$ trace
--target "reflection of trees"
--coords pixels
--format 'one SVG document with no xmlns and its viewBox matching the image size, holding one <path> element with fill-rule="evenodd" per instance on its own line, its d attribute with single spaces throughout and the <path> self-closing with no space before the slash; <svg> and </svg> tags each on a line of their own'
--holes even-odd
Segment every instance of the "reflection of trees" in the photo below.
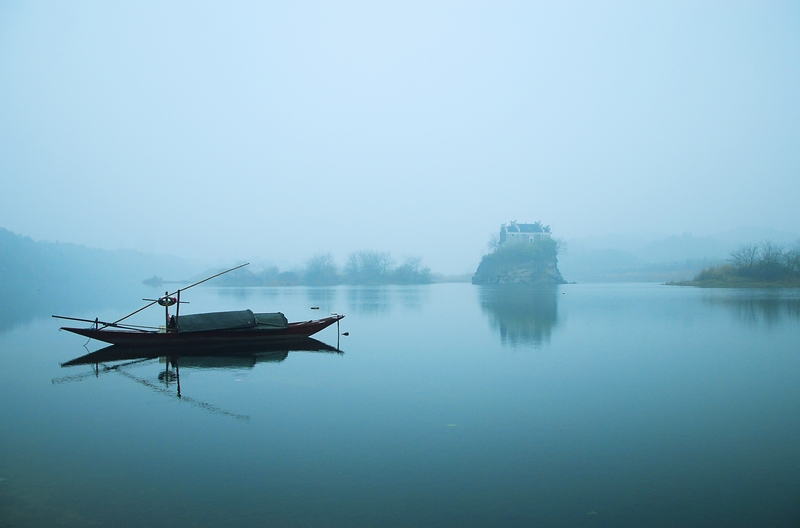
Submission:
<svg viewBox="0 0 800 528">
<path fill-rule="evenodd" d="M 238 301 L 244 301 L 252 298 L 256 296 L 274 298 L 278 296 L 278 290 L 275 288 L 259 288 L 237 287 L 226 287 L 218 288 L 214 287 L 219 297 L 234 299 Z"/>
<path fill-rule="evenodd" d="M 769 326 L 780 324 L 786 319 L 790 321 L 800 321 L 800 291 L 793 290 L 736 290 L 728 291 L 706 298 L 705 301 L 710 304 L 724 307 L 731 311 L 738 320 L 755 326 L 763 322 Z"/>
<path fill-rule="evenodd" d="M 138 299 L 142 297 L 141 289 L 127 285 L 118 286 L 102 282 L 85 284 L 69 282 L 61 283 L 43 281 L 37 282 L 20 281 L 14 283 L 0 282 L 0 334 L 38 318 L 49 318 L 53 314 L 73 315 L 113 307 L 122 311 L 130 309 L 128 304 L 122 304 L 120 299 Z"/>
<path fill-rule="evenodd" d="M 58 295 L 62 292 L 51 290 L 46 294 L 34 284 L 18 287 L 14 284 L 2 283 L 0 287 L 0 334 L 37 317 L 48 317 L 53 313 L 57 313 L 54 306 L 70 306 L 70 303 L 63 303 L 64 297 L 68 299 L 77 299 L 77 295 L 73 297 Z M 67 309 L 59 308 L 65 311 Z"/>
<path fill-rule="evenodd" d="M 558 323 L 557 309 L 558 289 L 554 287 L 546 287 L 514 284 L 514 285 L 483 286 L 480 291 L 480 300 L 483 311 L 489 315 L 491 326 L 499 330 L 502 343 L 513 346 L 528 344 L 537 347 L 549 341 L 553 329 Z"/>
<path fill-rule="evenodd" d="M 387 314 L 400 303 L 404 308 L 417 311 L 422 308 L 423 301 L 427 298 L 429 291 L 426 286 L 412 285 L 414 286 L 359 286 L 348 288 L 346 292 L 349 310 L 355 313 L 368 314 Z"/>
<path fill-rule="evenodd" d="M 313 305 L 321 307 L 326 310 L 335 305 L 337 295 L 337 291 L 335 287 L 309 287 L 306 291 L 306 295 L 309 302 Z"/>
<path fill-rule="evenodd" d="M 347 290 L 348 305 L 350 310 L 355 313 L 366 314 L 383 314 L 388 313 L 390 305 L 389 294 L 386 287 L 379 287 L 354 287 Z"/>
<path fill-rule="evenodd" d="M 332 254 L 330 252 L 326 253 L 320 253 L 315 255 L 306 261 L 305 278 L 307 283 L 313 285 L 334 285 L 339 283 L 338 269 L 336 265 Z"/>
<path fill-rule="evenodd" d="M 395 293 L 399 298 L 405 308 L 412 310 L 419 310 L 422 308 L 423 300 L 427 300 L 428 295 L 430 291 L 428 287 L 424 286 L 415 285 L 411 286 L 398 287 L 395 291 Z"/>
</svg>

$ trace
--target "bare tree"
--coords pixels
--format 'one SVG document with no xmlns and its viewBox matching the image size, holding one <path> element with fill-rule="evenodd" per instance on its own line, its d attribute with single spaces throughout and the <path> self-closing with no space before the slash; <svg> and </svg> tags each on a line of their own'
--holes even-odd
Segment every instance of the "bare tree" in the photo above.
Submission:
<svg viewBox="0 0 800 528">
<path fill-rule="evenodd" d="M 491 253 L 499 249 L 500 245 L 500 240 L 499 235 L 495 233 L 495 234 L 490 235 L 489 240 L 487 244 L 487 250 Z"/>
<path fill-rule="evenodd" d="M 344 270 L 349 282 L 359 284 L 377 284 L 389 282 L 389 275 L 394 263 L 394 262 L 389 252 L 371 251 L 358 251 L 350 254 Z"/>
<path fill-rule="evenodd" d="M 764 239 L 759 246 L 761 263 L 766 264 L 774 264 L 783 263 L 786 249 L 785 244 L 780 243 L 770 240 Z"/>
<path fill-rule="evenodd" d="M 315 285 L 328 285 L 337 284 L 339 280 L 338 275 L 338 270 L 333 257 L 331 253 L 319 253 L 307 260 L 305 272 L 306 281 L 310 284 Z"/>
<path fill-rule="evenodd" d="M 568 246 L 566 240 L 562 238 L 555 239 L 556 245 L 556 255 L 568 255 Z"/>
<path fill-rule="evenodd" d="M 415 284 L 428 283 L 432 282 L 430 267 L 422 265 L 422 258 L 408 256 L 404 258 L 403 263 L 396 268 L 392 273 L 394 282 L 402 284 Z"/>
<path fill-rule="evenodd" d="M 786 264 L 789 269 L 795 273 L 800 273 L 800 240 L 798 240 L 790 250 L 786 252 L 785 257 Z"/>
<path fill-rule="evenodd" d="M 757 261 L 759 256 L 759 246 L 755 244 L 745 244 L 730 253 L 730 260 L 735 267 L 740 269 L 749 270 L 753 268 Z"/>
</svg>

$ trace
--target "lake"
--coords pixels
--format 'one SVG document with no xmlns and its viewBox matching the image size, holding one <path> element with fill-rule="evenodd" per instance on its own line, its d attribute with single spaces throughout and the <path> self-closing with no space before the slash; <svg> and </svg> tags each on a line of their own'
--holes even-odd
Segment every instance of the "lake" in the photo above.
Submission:
<svg viewBox="0 0 800 528">
<path fill-rule="evenodd" d="M 84 339 L 57 329 L 63 323 L 49 317 L 57 307 L 40 306 L 0 324 L 0 526 L 522 526 L 583 527 L 798 526 L 800 522 L 800 290 L 705 290 L 648 284 L 568 285 L 552 289 L 474 287 L 466 283 L 423 286 L 223 289 L 201 286 L 184 293 L 182 313 L 238 309 L 284 312 L 291 322 L 343 312 L 340 338 L 334 325 L 314 337 L 344 352 L 305 351 L 182 363 L 179 372 L 165 360 L 63 368 L 59 364 L 87 353 Z M 159 294 L 143 286 L 128 292 L 107 293 L 62 315 L 113 320 L 139 307 L 138 299 Z M 132 323 L 161 324 L 164 313 L 153 307 L 132 319 Z M 88 351 L 104 347 L 92 341 Z"/>
</svg>

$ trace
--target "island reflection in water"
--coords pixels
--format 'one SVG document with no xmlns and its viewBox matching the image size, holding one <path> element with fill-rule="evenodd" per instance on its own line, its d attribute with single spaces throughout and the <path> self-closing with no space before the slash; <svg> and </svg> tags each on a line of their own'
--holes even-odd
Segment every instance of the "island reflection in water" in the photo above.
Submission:
<svg viewBox="0 0 800 528">
<path fill-rule="evenodd" d="M 480 304 L 483 312 L 489 315 L 490 325 L 499 331 L 502 344 L 514 347 L 522 345 L 531 345 L 535 348 L 549 342 L 553 329 L 558 325 L 558 288 L 527 285 L 494 285 L 490 286 L 482 286 L 480 292 Z"/>
<path fill-rule="evenodd" d="M 210 403 L 184 395 L 181 388 L 180 369 L 229 370 L 253 369 L 258 363 L 276 363 L 284 361 L 291 352 L 306 352 L 344 354 L 341 350 L 312 338 L 300 338 L 289 341 L 271 344 L 248 345 L 184 346 L 155 348 L 112 345 L 76 358 L 61 364 L 61 368 L 90 366 L 92 370 L 53 379 L 52 384 L 70 383 L 111 374 L 117 374 L 154 391 L 171 397 L 175 397 L 211 413 L 229 416 L 241 420 L 249 421 L 250 416 L 223 409 Z M 152 377 L 133 371 L 133 367 L 139 367 L 149 363 L 157 366 Z"/>
</svg>

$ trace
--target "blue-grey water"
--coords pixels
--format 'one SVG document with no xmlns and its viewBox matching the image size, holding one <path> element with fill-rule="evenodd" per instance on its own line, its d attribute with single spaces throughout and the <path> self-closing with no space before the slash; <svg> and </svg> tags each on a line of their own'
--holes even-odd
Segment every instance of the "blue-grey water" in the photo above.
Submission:
<svg viewBox="0 0 800 528">
<path fill-rule="evenodd" d="M 542 526 L 589 527 L 800 526 L 800 290 L 704 290 L 653 285 L 570 285 L 550 290 L 476 287 L 464 283 L 431 286 L 237 289 L 195 288 L 185 294 L 184 313 L 249 308 L 255 311 L 283 311 L 291 321 L 344 312 L 340 347 L 345 353 L 295 352 L 248 361 L 188 362 L 180 366 L 181 399 L 173 365 L 156 359 L 111 369 L 109 365 L 62 368 L 59 364 L 86 353 L 83 338 L 57 330 L 63 323 L 49 317 L 49 307 L 37 307 L 0 323 L 0 526 Z M 131 293 L 109 292 L 65 315 L 112 320 L 138 307 L 138 299 L 158 294 L 144 287 Z M 155 308 L 138 315 L 134 322 L 158 324 L 163 314 Z M 336 347 L 336 326 L 316 337 Z"/>
</svg>

